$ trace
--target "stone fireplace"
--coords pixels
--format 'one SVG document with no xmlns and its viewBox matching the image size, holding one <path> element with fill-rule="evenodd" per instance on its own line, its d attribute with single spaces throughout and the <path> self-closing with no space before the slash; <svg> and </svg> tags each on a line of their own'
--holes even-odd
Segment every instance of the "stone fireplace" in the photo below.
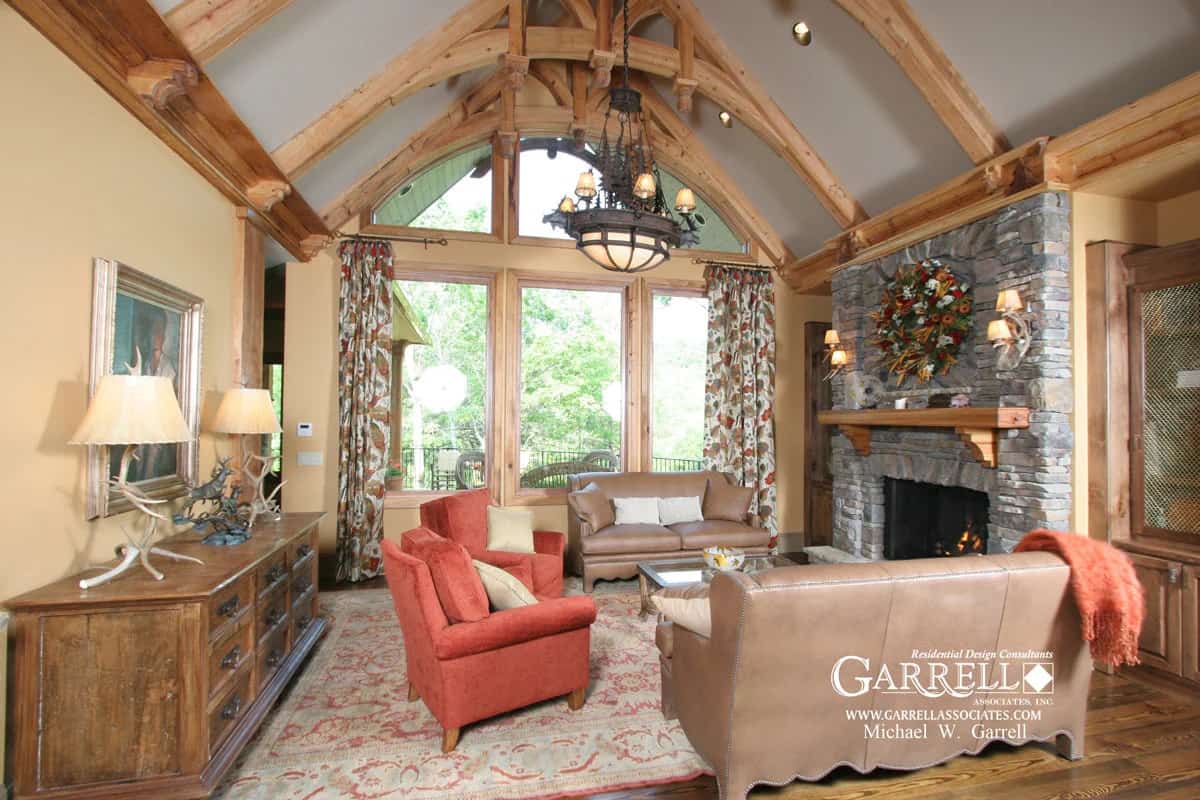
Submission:
<svg viewBox="0 0 1200 800">
<path fill-rule="evenodd" d="M 1059 192 L 1047 192 L 1021 200 L 986 217 L 873 261 L 841 269 L 832 277 L 833 321 L 850 359 L 847 369 L 833 379 L 834 409 L 848 409 L 847 382 L 855 372 L 873 373 L 885 382 L 877 407 L 893 408 L 895 398 L 909 398 L 910 407 L 921 407 L 934 393 L 967 394 L 973 407 L 1028 407 L 1029 427 L 997 431 L 996 467 L 984 466 L 952 428 L 873 427 L 866 456 L 841 432 L 832 436 L 833 510 L 833 547 L 847 556 L 879 560 L 901 552 L 888 543 L 888 479 L 971 491 L 987 501 L 973 507 L 987 552 L 1008 552 L 1031 528 L 1066 528 L 1070 518 L 1073 391 L 1070 361 L 1070 196 Z M 973 331 L 958 353 L 959 362 L 946 374 L 920 385 L 911 377 L 901 389 L 889 380 L 870 341 L 874 323 L 866 314 L 878 308 L 884 286 L 900 265 L 935 258 L 974 286 Z M 1031 346 L 1024 360 L 1012 370 L 997 372 L 997 353 L 985 336 L 988 322 L 996 317 L 995 305 L 998 289 L 1017 288 L 1034 320 Z"/>
<path fill-rule="evenodd" d="M 884 557 L 890 560 L 943 556 L 962 556 L 986 552 L 989 498 L 986 493 L 956 486 L 945 486 L 885 477 L 885 510 Z"/>
</svg>

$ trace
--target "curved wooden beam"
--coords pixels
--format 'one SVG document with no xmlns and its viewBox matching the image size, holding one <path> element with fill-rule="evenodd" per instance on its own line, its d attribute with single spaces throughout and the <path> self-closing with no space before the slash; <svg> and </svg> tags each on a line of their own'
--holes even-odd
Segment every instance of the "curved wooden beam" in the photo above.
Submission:
<svg viewBox="0 0 1200 800">
<path fill-rule="evenodd" d="M 558 105 L 563 106 L 571 106 L 573 101 L 572 88 L 567 70 L 563 63 L 544 60 L 531 62 L 529 74 L 547 89 Z"/>
<path fill-rule="evenodd" d="M 594 31 L 598 24 L 591 3 L 587 0 L 559 0 L 564 10 L 584 30 Z"/>
<path fill-rule="evenodd" d="M 164 17 L 167 24 L 176 34 L 198 62 L 202 64 L 212 60 L 221 52 L 230 47 L 289 5 L 293 0 L 185 0 L 168 12 Z"/>
<path fill-rule="evenodd" d="M 838 4 L 873 36 L 883 49 L 896 61 L 973 161 L 978 165 L 1011 150 L 1011 146 L 1002 131 L 929 32 L 923 27 L 906 0 L 837 0 Z"/>
</svg>

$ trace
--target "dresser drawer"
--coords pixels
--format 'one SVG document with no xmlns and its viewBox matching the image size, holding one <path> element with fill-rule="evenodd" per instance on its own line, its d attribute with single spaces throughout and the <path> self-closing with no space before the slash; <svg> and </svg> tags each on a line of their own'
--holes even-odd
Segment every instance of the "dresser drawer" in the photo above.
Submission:
<svg viewBox="0 0 1200 800">
<path fill-rule="evenodd" d="M 258 592 L 260 598 L 273 590 L 288 576 L 287 555 L 286 550 L 282 550 L 263 561 L 256 571 Z"/>
<path fill-rule="evenodd" d="M 258 681 L 259 691 L 270 680 L 288 654 L 288 642 L 287 635 L 288 631 L 286 626 L 279 626 L 277 630 L 270 634 L 260 643 L 257 654 L 258 664 Z"/>
<path fill-rule="evenodd" d="M 208 616 L 208 630 L 210 634 L 238 617 L 246 608 L 252 604 L 252 591 L 251 577 L 246 575 L 233 582 L 227 587 L 215 593 L 209 601 Z"/>
<path fill-rule="evenodd" d="M 292 542 L 289 546 L 288 562 L 293 571 L 298 571 L 315 562 L 317 554 L 317 534 L 315 530 L 312 533 L 299 538 Z"/>
<path fill-rule="evenodd" d="M 256 605 L 255 612 L 255 638 L 260 641 L 265 636 L 286 621 L 288 617 L 288 602 L 287 583 L 280 582 L 271 592 L 260 598 Z"/>
<path fill-rule="evenodd" d="M 209 694 L 213 696 L 224 691 L 230 679 L 242 666 L 250 661 L 254 655 L 254 629 L 250 615 L 243 615 L 234 628 L 218 641 L 211 645 L 208 658 Z"/>
<path fill-rule="evenodd" d="M 314 585 L 314 570 L 310 569 L 303 569 L 297 572 L 294 572 L 291 581 L 291 598 L 298 599 L 309 591 Z"/>
<path fill-rule="evenodd" d="M 292 633 L 290 641 L 293 647 L 316 617 L 318 612 L 318 595 L 315 587 L 311 587 L 308 591 L 294 600 L 291 612 L 291 627 Z"/>
<path fill-rule="evenodd" d="M 247 667 L 241 670 L 225 693 L 210 707 L 208 722 L 210 754 L 216 751 L 228 734 L 246 712 L 253 699 L 250 688 L 251 670 Z"/>
</svg>

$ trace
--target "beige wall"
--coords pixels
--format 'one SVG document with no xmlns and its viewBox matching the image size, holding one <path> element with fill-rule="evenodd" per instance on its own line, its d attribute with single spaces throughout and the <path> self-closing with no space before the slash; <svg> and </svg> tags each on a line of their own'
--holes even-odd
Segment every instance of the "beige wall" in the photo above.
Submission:
<svg viewBox="0 0 1200 800">
<path fill-rule="evenodd" d="M 1200 238 L 1200 191 L 1194 191 L 1157 204 L 1156 212 L 1157 244 L 1164 246 Z"/>
<path fill-rule="evenodd" d="M 284 502 L 286 510 L 336 510 L 337 495 L 336 378 L 337 363 L 336 330 L 338 275 L 331 250 L 325 252 L 310 264 L 287 264 L 287 295 L 284 412 Z M 803 436 L 801 412 L 803 401 L 803 321 L 829 318 L 829 299 L 797 296 L 782 286 L 779 291 L 779 346 L 777 435 L 780 449 L 779 463 L 781 531 L 801 531 L 803 520 L 802 484 Z M 394 247 L 398 267 L 404 263 L 469 266 L 542 272 L 549 274 L 597 276 L 602 271 L 572 248 L 451 241 L 449 246 L 424 249 L 419 245 L 397 243 Z M 416 508 L 389 508 L 385 515 L 385 536 L 394 537 L 419 523 Z M 657 279 L 700 279 L 703 269 L 680 256 L 649 275 Z M 547 529 L 566 531 L 567 505 L 534 506 L 535 523 Z M 336 538 L 336 522 L 332 513 L 321 529 L 323 551 L 332 551 Z M 299 451 L 319 452 L 323 465 L 302 467 L 297 461 Z M 313 422 L 314 438 L 301 440 L 295 433 L 299 422 Z"/>
<path fill-rule="evenodd" d="M 0 303 L 0 340 L 4 341 L 6 382 L 0 431 L 4 452 L 0 496 L 6 522 L 0 529 L 0 550 L 7 555 L 0 569 L 0 600 L 76 571 L 88 563 L 111 558 L 114 545 L 123 540 L 119 526 L 133 523 L 129 515 L 85 523 L 83 501 L 84 451 L 65 443 L 86 410 L 93 257 L 112 257 L 206 298 L 202 385 L 206 393 L 228 387 L 230 376 L 230 303 L 234 228 L 232 206 L 4 3 L 0 5 L 0 37 L 10 69 L 0 70 L 0 104 L 6 111 L 0 134 L 0 237 L 4 243 L 3 272 L 7 279 Z M 213 459 L 213 441 L 202 436 L 201 468 L 206 474 Z"/>
</svg>

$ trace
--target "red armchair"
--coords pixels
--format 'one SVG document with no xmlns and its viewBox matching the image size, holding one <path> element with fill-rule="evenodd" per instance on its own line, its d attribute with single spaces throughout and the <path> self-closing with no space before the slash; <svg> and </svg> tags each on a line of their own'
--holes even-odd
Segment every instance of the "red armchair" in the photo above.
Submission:
<svg viewBox="0 0 1200 800">
<path fill-rule="evenodd" d="M 420 508 L 420 520 L 422 526 L 464 546 L 472 558 L 502 568 L 518 577 L 539 598 L 560 597 L 563 589 L 563 564 L 565 537 L 564 533 L 548 531 L 534 531 L 534 554 L 529 554 L 487 550 L 487 506 L 495 504 L 487 488 L 461 492 L 422 504 Z"/>
<path fill-rule="evenodd" d="M 488 614 L 478 621 L 450 624 L 442 607 L 429 564 L 440 548 L 459 547 L 420 527 L 403 534 L 401 546 L 390 540 L 382 541 L 385 574 L 405 641 L 409 702 L 422 698 L 443 729 L 443 753 L 455 749 L 463 725 L 564 694 L 572 711 L 582 708 L 589 679 L 590 624 L 596 619 L 596 607 L 590 596 L 552 598 L 527 606 Z M 440 570 L 439 578 L 446 579 L 446 571 Z M 441 550 L 442 566 L 448 560 Z M 476 581 L 479 577 L 467 566 Z"/>
</svg>

